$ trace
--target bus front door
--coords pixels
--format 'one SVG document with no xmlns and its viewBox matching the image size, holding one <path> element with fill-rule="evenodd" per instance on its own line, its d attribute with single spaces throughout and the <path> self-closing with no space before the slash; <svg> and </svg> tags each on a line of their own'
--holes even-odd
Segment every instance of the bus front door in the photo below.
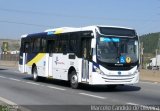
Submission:
<svg viewBox="0 0 160 111">
<path fill-rule="evenodd" d="M 90 39 L 82 39 L 82 82 L 89 82 L 89 61 L 87 55 L 88 57 L 89 51 L 89 49 L 90 45 L 89 47 L 90 43 L 89 45 Z"/>
</svg>

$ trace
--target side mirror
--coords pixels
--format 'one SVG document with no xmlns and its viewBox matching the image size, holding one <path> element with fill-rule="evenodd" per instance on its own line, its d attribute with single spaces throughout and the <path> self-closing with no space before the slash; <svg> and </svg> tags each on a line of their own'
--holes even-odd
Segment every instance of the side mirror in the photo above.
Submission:
<svg viewBox="0 0 160 111">
<path fill-rule="evenodd" d="M 92 39 L 91 44 L 91 48 L 96 48 L 96 39 Z"/>
</svg>

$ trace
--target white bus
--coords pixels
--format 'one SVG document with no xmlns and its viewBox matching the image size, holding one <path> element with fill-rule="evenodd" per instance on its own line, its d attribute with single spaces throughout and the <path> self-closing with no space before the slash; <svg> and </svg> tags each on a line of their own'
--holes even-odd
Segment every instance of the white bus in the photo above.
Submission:
<svg viewBox="0 0 160 111">
<path fill-rule="evenodd" d="M 110 88 L 114 88 L 118 85 L 133 84 L 137 83 L 139 80 L 139 39 L 135 30 L 130 28 L 113 26 L 97 26 L 90 26 L 78 28 L 73 28 L 65 27 L 47 30 L 41 33 L 30 34 L 22 36 L 21 41 L 20 55 L 19 64 L 19 70 L 23 73 L 25 73 L 33 75 L 33 80 L 37 81 L 42 77 L 62 80 L 69 81 L 72 88 L 77 88 L 80 82 L 81 83 L 92 85 L 106 85 L 110 87 Z"/>
</svg>

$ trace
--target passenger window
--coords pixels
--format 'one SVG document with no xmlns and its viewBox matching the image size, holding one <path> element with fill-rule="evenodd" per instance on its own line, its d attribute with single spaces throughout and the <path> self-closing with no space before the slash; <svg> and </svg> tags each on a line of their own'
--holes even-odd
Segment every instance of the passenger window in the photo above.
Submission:
<svg viewBox="0 0 160 111">
<path fill-rule="evenodd" d="M 29 44 L 30 46 L 29 42 L 25 42 L 24 45 L 24 52 L 27 53 L 29 52 Z"/>
<path fill-rule="evenodd" d="M 47 52 L 49 53 L 53 53 L 55 48 L 54 45 L 55 47 L 55 40 L 48 40 L 47 43 Z"/>
<path fill-rule="evenodd" d="M 46 40 L 42 38 L 41 41 L 41 52 L 46 52 Z"/>
</svg>

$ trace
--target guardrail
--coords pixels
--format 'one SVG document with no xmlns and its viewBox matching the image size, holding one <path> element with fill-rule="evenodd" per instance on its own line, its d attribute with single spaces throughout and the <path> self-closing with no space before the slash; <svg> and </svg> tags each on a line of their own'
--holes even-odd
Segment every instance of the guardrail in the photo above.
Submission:
<svg viewBox="0 0 160 111">
<path fill-rule="evenodd" d="M 0 54 L 0 60 L 5 61 L 18 61 L 19 59 L 19 54 Z"/>
<path fill-rule="evenodd" d="M 0 66 L 14 67 L 18 67 L 19 55 L 20 54 L 0 54 Z"/>
</svg>

